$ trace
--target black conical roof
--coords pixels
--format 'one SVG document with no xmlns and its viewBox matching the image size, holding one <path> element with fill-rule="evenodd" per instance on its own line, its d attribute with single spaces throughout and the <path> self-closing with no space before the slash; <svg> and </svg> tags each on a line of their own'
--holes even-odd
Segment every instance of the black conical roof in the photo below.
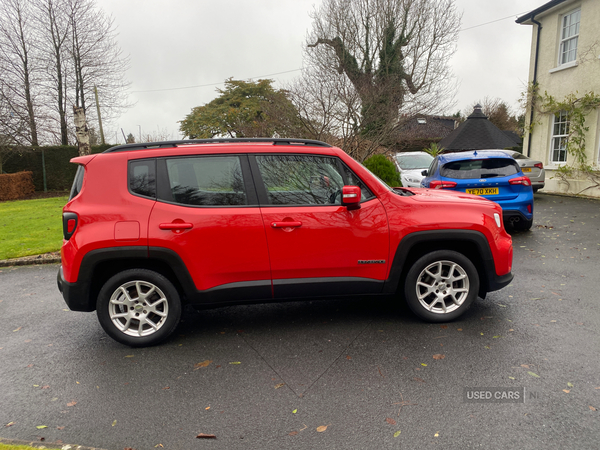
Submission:
<svg viewBox="0 0 600 450">
<path fill-rule="evenodd" d="M 473 113 L 451 133 L 439 142 L 438 146 L 450 151 L 463 150 L 500 149 L 513 147 L 516 145 L 513 139 L 509 138 L 505 133 L 488 120 L 486 115 L 482 111 L 481 107 L 478 103 L 474 108 Z"/>
</svg>

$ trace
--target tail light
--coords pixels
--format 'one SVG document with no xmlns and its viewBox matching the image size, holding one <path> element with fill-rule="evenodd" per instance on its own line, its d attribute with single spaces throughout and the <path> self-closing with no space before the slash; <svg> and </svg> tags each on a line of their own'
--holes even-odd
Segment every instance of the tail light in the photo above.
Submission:
<svg viewBox="0 0 600 450">
<path fill-rule="evenodd" d="M 72 236 L 77 228 L 78 222 L 78 218 L 77 214 L 70 212 L 64 212 L 63 215 L 63 236 L 65 240 L 69 240 Z"/>
<path fill-rule="evenodd" d="M 523 177 L 512 178 L 514 179 L 509 180 L 509 184 L 514 185 L 518 185 L 531 186 L 531 182 L 530 178 L 526 176 L 521 176 Z"/>
<path fill-rule="evenodd" d="M 534 166 L 540 169 L 543 169 L 543 165 L 541 162 L 539 163 L 534 164 Z"/>
<path fill-rule="evenodd" d="M 432 182 L 431 180 L 429 187 L 433 189 L 448 189 L 456 187 L 457 183 L 456 182 L 439 180 L 433 180 Z"/>
<path fill-rule="evenodd" d="M 532 213 L 532 206 L 531 204 L 527 204 L 527 209 L 529 213 Z"/>
</svg>

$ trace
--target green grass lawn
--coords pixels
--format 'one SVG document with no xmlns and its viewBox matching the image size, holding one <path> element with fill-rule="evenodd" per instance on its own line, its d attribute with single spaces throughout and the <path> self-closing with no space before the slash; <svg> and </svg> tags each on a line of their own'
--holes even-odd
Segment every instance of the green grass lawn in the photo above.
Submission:
<svg viewBox="0 0 600 450">
<path fill-rule="evenodd" d="M 62 208 L 66 203 L 69 197 L 54 197 L 54 198 L 13 201 L 0 203 L 0 260 L 40 254 L 60 250 L 62 243 Z"/>
</svg>

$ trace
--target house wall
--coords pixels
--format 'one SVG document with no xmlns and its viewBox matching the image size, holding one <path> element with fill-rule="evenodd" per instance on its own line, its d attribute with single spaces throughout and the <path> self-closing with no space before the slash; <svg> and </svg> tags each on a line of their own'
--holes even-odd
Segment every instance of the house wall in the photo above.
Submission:
<svg viewBox="0 0 600 450">
<path fill-rule="evenodd" d="M 540 93 L 546 92 L 559 101 L 571 94 L 582 95 L 587 92 L 600 93 L 600 1 L 596 0 L 566 1 L 534 18 L 542 24 L 538 65 L 538 80 Z M 546 170 L 546 183 L 545 192 L 569 193 L 578 193 L 593 184 L 585 180 L 571 180 L 566 184 L 554 177 L 557 164 L 550 161 L 552 137 L 553 115 L 535 113 L 530 150 L 528 146 L 528 135 L 524 141 L 524 153 L 543 162 Z M 576 63 L 568 63 L 563 66 L 558 65 L 562 17 L 578 8 L 582 9 Z M 600 125 L 600 116 L 597 110 L 591 112 L 585 120 L 589 130 L 586 134 L 586 151 L 588 162 L 599 169 Z M 529 83 L 533 80 L 537 33 L 537 26 L 533 25 L 532 30 L 533 36 L 532 41 Z M 595 188 L 584 191 L 585 195 L 600 197 L 600 189 Z M 573 161 L 572 155 L 567 155 L 567 165 Z M 526 116 L 529 123 L 530 112 Z"/>
</svg>

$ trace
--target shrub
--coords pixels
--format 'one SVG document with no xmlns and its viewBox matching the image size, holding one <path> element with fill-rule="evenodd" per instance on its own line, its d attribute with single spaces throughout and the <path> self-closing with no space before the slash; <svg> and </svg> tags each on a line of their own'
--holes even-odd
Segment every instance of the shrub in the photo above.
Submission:
<svg viewBox="0 0 600 450">
<path fill-rule="evenodd" d="M 0 174 L 0 201 L 15 200 L 22 198 L 34 192 L 34 186 L 32 178 L 32 171 L 20 172 L 13 174 Z"/>
<path fill-rule="evenodd" d="M 383 154 L 377 154 L 365 160 L 364 165 L 371 171 L 391 187 L 398 187 L 402 186 L 399 174 L 394 164 Z"/>
</svg>

